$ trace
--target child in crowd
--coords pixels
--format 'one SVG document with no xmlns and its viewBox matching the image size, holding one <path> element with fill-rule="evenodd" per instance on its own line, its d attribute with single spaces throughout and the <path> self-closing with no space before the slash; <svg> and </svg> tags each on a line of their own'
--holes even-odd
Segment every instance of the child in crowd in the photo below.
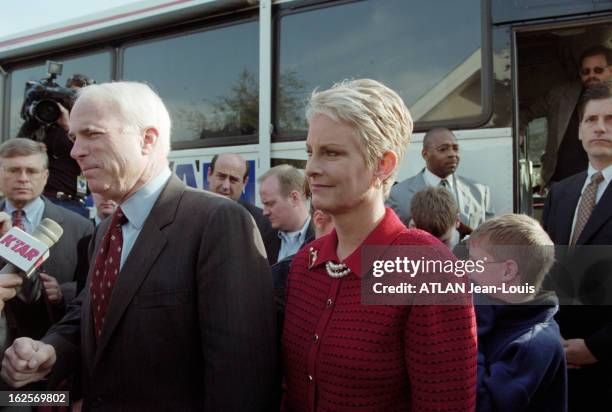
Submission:
<svg viewBox="0 0 612 412">
<path fill-rule="evenodd" d="M 478 372 L 477 411 L 513 412 L 517 411 L 562 412 L 567 410 L 567 375 L 565 359 L 559 328 L 553 317 L 558 309 L 558 300 L 554 293 L 540 291 L 541 283 L 555 261 L 553 243 L 537 221 L 525 215 L 509 214 L 486 221 L 473 232 L 469 240 L 470 259 L 482 262 L 482 271 L 471 272 L 472 281 L 480 287 L 488 290 L 488 295 L 474 295 L 478 329 Z"/>
<path fill-rule="evenodd" d="M 440 240 L 452 250 L 456 246 L 459 241 L 459 233 L 457 230 L 460 224 L 459 217 L 459 209 L 451 193 L 446 189 L 442 187 L 426 187 L 415 194 L 412 199 L 410 206 L 411 218 L 409 227 L 424 230 Z"/>
</svg>

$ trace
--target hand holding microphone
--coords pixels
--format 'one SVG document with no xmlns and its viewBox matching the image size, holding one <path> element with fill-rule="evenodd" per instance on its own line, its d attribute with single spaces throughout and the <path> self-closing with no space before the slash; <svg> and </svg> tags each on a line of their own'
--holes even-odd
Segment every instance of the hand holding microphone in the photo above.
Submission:
<svg viewBox="0 0 612 412">
<path fill-rule="evenodd" d="M 0 313 L 4 307 L 5 301 L 9 300 L 16 296 L 17 292 L 17 288 L 23 283 L 23 279 L 19 275 L 13 274 L 0 274 Z"/>
<path fill-rule="evenodd" d="M 40 265 L 49 257 L 49 248 L 57 242 L 63 233 L 63 229 L 57 223 L 50 219 L 45 218 L 31 235 L 15 227 L 12 228 L 0 238 L 0 255 L 7 263 L 0 271 L 0 276 L 7 274 L 15 275 L 19 275 L 24 281 L 29 279 Z M 16 293 L 21 295 L 19 297 L 27 303 L 37 299 L 40 292 L 40 283 L 31 281 L 23 284 L 23 290 L 18 286 L 16 286 Z M 12 297 L 10 293 L 6 292 L 7 300 Z"/>
</svg>

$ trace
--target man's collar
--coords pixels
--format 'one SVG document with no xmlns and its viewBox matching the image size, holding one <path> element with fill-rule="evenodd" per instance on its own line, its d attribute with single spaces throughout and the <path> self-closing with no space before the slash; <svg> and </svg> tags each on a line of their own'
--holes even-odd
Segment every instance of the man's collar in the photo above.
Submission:
<svg viewBox="0 0 612 412">
<path fill-rule="evenodd" d="M 140 230 L 150 212 L 158 198 L 163 188 L 172 174 L 168 168 L 164 168 L 159 174 L 148 182 L 136 192 L 120 205 L 123 212 L 132 226 Z"/>
<path fill-rule="evenodd" d="M 443 178 L 440 177 L 431 172 L 429 169 L 425 168 L 423 173 L 423 177 L 427 185 L 433 187 L 437 187 L 441 184 L 440 183 Z M 448 183 L 450 187 L 454 186 L 453 178 L 453 174 L 451 174 L 444 178 Z"/>
<path fill-rule="evenodd" d="M 601 170 L 603 176 L 606 183 L 609 183 L 612 179 L 612 165 L 608 165 L 605 169 Z M 599 171 L 596 169 L 589 163 L 587 174 L 587 182 L 588 182 L 592 181 L 590 180 L 592 176 L 593 175 Z"/>
<path fill-rule="evenodd" d="M 303 225 L 298 231 L 294 232 L 288 232 L 280 230 L 279 229 L 278 234 L 279 238 L 283 239 L 283 237 L 288 237 L 292 233 L 296 233 L 298 234 L 298 238 L 299 240 L 303 240 L 307 231 L 308 228 L 311 221 L 311 217 L 309 216 L 308 215 Z"/>
<path fill-rule="evenodd" d="M 42 199 L 38 195 L 38 197 L 28 203 L 25 207 L 20 209 L 25 212 L 26 219 L 30 220 L 29 218 L 33 216 L 37 211 L 44 207 L 44 203 Z M 6 199 L 5 204 L 5 210 L 8 214 L 12 214 L 12 212 L 18 209 L 9 199 Z"/>
</svg>

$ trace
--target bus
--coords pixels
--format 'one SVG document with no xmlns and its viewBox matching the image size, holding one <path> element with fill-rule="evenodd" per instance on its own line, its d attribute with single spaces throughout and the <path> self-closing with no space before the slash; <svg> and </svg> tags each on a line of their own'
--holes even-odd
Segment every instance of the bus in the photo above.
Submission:
<svg viewBox="0 0 612 412">
<path fill-rule="evenodd" d="M 22 121 L 20 113 L 26 81 L 44 78 L 47 59 L 64 63 L 64 79 L 77 72 L 93 77 L 96 81 L 129 80 L 147 82 L 159 93 L 169 109 L 173 123 L 171 161 L 173 171 L 190 186 L 207 188 L 206 176 L 211 157 L 222 152 L 237 152 L 251 163 L 249 184 L 242 197 L 253 203 L 258 203 L 256 178 L 274 165 L 288 163 L 304 168 L 307 127 L 304 104 L 315 88 L 326 88 L 343 79 L 368 77 L 381 81 L 401 94 L 415 121 L 413 141 L 396 177 L 399 181 L 418 173 L 424 166 L 420 148 L 424 133 L 433 126 L 453 129 L 462 150 L 457 173 L 490 186 L 495 213 L 513 212 L 536 213 L 543 200 L 533 195 L 546 136 L 546 119 L 532 121 L 523 140 L 518 134 L 519 110 L 561 83 L 577 79 L 580 51 L 593 44 L 612 46 L 612 0 L 444 0 L 422 1 L 386 0 L 146 0 L 0 39 L 0 128 L 3 140 L 16 136 Z"/>
</svg>

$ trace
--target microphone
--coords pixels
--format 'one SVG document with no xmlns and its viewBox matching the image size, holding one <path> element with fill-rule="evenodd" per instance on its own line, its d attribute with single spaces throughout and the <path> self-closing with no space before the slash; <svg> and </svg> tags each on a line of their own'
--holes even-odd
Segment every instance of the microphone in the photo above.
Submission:
<svg viewBox="0 0 612 412">
<path fill-rule="evenodd" d="M 24 277 L 24 282 L 23 287 L 27 288 L 27 282 L 44 261 L 49 257 L 49 249 L 59 240 L 63 233 L 62 227 L 52 219 L 44 218 L 31 235 L 16 227 L 12 227 L 5 235 L 0 238 L 0 257 L 4 259 L 6 263 L 2 269 L 0 269 L 0 274 L 10 273 L 14 273 Z M 23 293 L 19 295 L 26 302 L 36 299 L 26 299 Z M 35 294 L 37 299 L 38 292 Z"/>
</svg>

